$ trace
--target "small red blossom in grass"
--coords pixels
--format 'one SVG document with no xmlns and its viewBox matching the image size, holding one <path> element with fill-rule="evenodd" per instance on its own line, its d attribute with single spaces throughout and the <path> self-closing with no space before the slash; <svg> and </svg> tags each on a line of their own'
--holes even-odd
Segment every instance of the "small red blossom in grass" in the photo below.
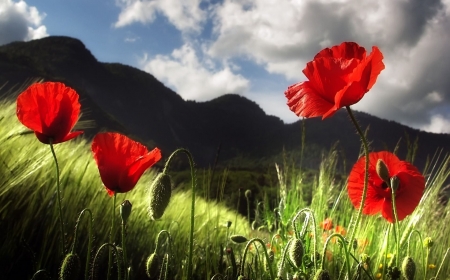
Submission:
<svg viewBox="0 0 450 280">
<path fill-rule="evenodd" d="M 339 225 L 338 224 L 335 228 L 335 233 L 338 233 L 342 235 L 343 236 L 345 236 L 347 232 L 345 228 Z"/>
<path fill-rule="evenodd" d="M 372 52 L 368 56 L 364 48 L 353 42 L 344 42 L 339 45 L 324 49 L 317 54 L 312 61 L 308 62 L 303 72 L 309 80 L 289 86 L 284 95 L 288 98 L 287 104 L 294 113 L 299 116 L 308 118 L 322 116 L 323 119 L 330 117 L 338 110 L 343 107 L 352 105 L 360 101 L 365 94 L 370 90 L 375 83 L 378 76 L 385 66 L 382 61 L 383 55 L 376 46 L 372 47 Z"/>
<path fill-rule="evenodd" d="M 380 152 L 374 152 L 369 154 L 369 177 L 366 201 L 363 210 L 363 214 L 373 215 L 379 213 L 388 221 L 392 223 L 394 219 L 392 203 L 391 189 L 386 181 L 394 176 L 397 177 L 399 184 L 395 194 L 395 202 L 397 210 L 398 220 L 403 220 L 407 215 L 411 214 L 419 203 L 423 194 L 425 186 L 425 181 L 424 177 L 417 169 L 417 168 L 408 162 L 399 160 L 397 156 L 389 152 L 384 151 Z M 365 163 L 365 157 L 361 157 L 352 168 L 348 180 L 347 188 L 350 199 L 355 208 L 359 208 L 361 202 L 364 185 Z M 377 164 L 382 166 L 381 171 L 377 173 Z"/>
<path fill-rule="evenodd" d="M 325 220 L 320 223 L 320 226 L 325 230 L 331 230 L 333 227 L 333 223 L 331 218 L 326 218 Z"/>
<path fill-rule="evenodd" d="M 32 85 L 19 95 L 17 99 L 17 106 L 16 113 L 19 120 L 23 125 L 34 131 L 35 134 L 39 141 L 45 144 L 56 144 L 70 140 L 84 132 L 81 131 L 71 132 L 79 117 L 81 104 L 77 101 L 79 97 L 75 90 L 66 86 L 62 83 L 54 82 L 47 82 L 43 83 L 36 83 Z"/>
<path fill-rule="evenodd" d="M 119 133 L 99 133 L 94 138 L 92 144 L 92 150 L 94 158 L 98 166 L 99 171 L 103 184 L 111 197 L 115 193 L 124 193 L 133 189 L 144 172 L 162 158 L 160 150 L 156 148 L 150 151 L 143 145 Z"/>
</svg>

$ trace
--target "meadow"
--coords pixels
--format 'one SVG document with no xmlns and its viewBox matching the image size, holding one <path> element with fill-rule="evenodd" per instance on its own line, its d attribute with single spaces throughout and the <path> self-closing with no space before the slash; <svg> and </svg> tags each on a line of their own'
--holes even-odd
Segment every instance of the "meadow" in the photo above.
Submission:
<svg viewBox="0 0 450 280">
<path fill-rule="evenodd" d="M 77 123 L 79 112 L 78 95 L 71 89 L 60 83 L 35 84 L 19 95 L 21 89 L 0 100 L 0 275 L 5 279 L 233 279 L 318 279 L 450 279 L 449 253 L 450 249 L 450 209 L 447 184 L 450 173 L 450 155 L 439 148 L 429 159 L 424 169 L 419 171 L 413 164 L 417 146 L 411 147 L 405 158 L 399 160 L 395 151 L 372 151 L 350 108 L 369 90 L 384 67 L 381 54 L 376 47 L 368 58 L 356 43 L 345 43 L 320 52 L 304 73 L 320 64 L 343 63 L 344 67 L 332 68 L 328 82 L 340 75 L 349 76 L 333 83 L 332 87 L 343 86 L 342 81 L 352 81 L 344 89 L 345 96 L 332 106 L 316 97 L 309 97 L 318 104 L 304 103 L 305 94 L 313 94 L 316 89 L 306 83 L 300 83 L 288 88 L 286 95 L 291 110 L 303 117 L 329 117 L 345 106 L 362 142 L 360 157 L 348 174 L 338 174 L 340 162 L 338 150 L 324 151 L 320 167 L 311 180 L 311 171 L 288 160 L 273 163 L 278 181 L 261 192 L 263 199 L 256 201 L 250 189 L 236 195 L 246 197 L 246 215 L 239 214 L 240 204 L 233 208 L 225 205 L 224 189 L 228 172 L 221 173 L 219 182 L 210 179 L 214 170 L 207 171 L 197 180 L 194 155 L 182 148 L 172 151 L 151 150 L 126 136 L 115 133 L 98 133 L 91 142 L 79 136 Z M 189 162 L 190 170 L 182 173 L 185 187 L 172 184 L 170 164 L 176 156 Z M 330 52 L 344 57 L 327 61 Z M 219 193 L 214 199 L 210 199 L 210 192 Z M 348 54 L 357 56 L 346 61 Z M 347 67 L 356 67 L 354 71 L 348 71 Z M 200 189 L 204 197 L 197 194 Z"/>
</svg>

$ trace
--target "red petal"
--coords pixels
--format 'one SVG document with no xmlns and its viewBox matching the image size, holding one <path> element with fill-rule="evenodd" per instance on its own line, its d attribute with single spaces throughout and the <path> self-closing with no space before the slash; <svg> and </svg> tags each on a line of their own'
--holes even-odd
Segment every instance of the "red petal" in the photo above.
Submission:
<svg viewBox="0 0 450 280">
<path fill-rule="evenodd" d="M 63 139 L 71 139 L 74 137 L 68 137 L 68 135 L 76 123 L 80 112 L 80 105 L 78 101 L 78 94 L 72 89 L 61 83 L 48 82 L 44 83 L 37 83 L 32 85 L 26 90 L 20 94 L 17 100 L 17 115 L 19 120 L 27 127 L 33 130 L 36 134 L 41 142 L 48 144 L 51 137 L 53 143 L 58 143 L 67 141 Z"/>
<path fill-rule="evenodd" d="M 334 46 L 330 49 L 331 48 L 327 48 L 318 53 L 314 58 L 314 59 L 322 57 L 335 58 L 342 58 L 347 60 L 355 58 L 359 60 L 361 60 L 365 58 L 366 53 L 365 49 L 354 42 L 344 42 L 337 46 Z"/>
<path fill-rule="evenodd" d="M 327 112 L 332 108 L 333 104 L 325 99 L 312 88 L 310 82 L 306 81 L 306 82 L 299 83 L 291 86 L 284 92 L 288 100 L 287 104 L 291 110 L 298 116 L 307 117 L 307 118 L 321 116 Z"/>
</svg>

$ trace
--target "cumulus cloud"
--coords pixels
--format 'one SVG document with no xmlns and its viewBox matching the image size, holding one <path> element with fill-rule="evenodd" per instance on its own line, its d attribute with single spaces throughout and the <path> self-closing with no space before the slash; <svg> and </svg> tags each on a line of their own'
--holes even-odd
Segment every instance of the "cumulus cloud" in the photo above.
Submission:
<svg viewBox="0 0 450 280">
<path fill-rule="evenodd" d="M 197 32 L 201 30 L 201 24 L 206 18 L 206 13 L 200 7 L 201 0 L 130 0 L 117 0 L 116 3 L 120 7 L 121 11 L 114 26 L 118 28 L 123 27 L 138 22 L 144 24 L 148 24 L 153 22 L 158 14 L 159 13 L 165 16 L 169 21 L 173 25 L 179 30 L 184 32 L 188 32 L 192 31 Z"/>
<path fill-rule="evenodd" d="M 169 55 L 158 55 L 150 59 L 146 55 L 141 62 L 142 68 L 153 75 L 158 79 L 164 82 L 171 87 L 186 100 L 193 100 L 204 101 L 209 100 L 227 93 L 242 93 L 247 91 L 249 85 L 249 81 L 240 75 L 234 74 L 229 65 L 224 65 L 217 70 L 216 63 L 206 58 L 200 61 L 193 46 L 186 44 L 180 48 L 175 50 Z"/>
<path fill-rule="evenodd" d="M 447 117 L 436 113 L 450 108 L 450 57 L 446 53 L 450 47 L 450 14 L 449 1 L 427 0 L 392 1 L 388 0 L 357 1 L 353 0 L 314 0 L 292 1 L 258 0 L 250 1 L 224 0 L 222 4 L 215 6 L 213 19 L 214 29 L 214 37 L 208 48 L 208 54 L 216 58 L 226 59 L 238 56 L 244 56 L 259 64 L 269 72 L 283 75 L 289 82 L 295 82 L 306 79 L 301 71 L 321 48 L 335 45 L 345 41 L 355 41 L 364 46 L 369 52 L 373 45 L 379 46 L 385 57 L 386 68 L 380 76 L 376 85 L 355 108 L 383 118 L 393 119 L 405 124 L 420 128 L 426 127 L 438 131 L 436 127 L 448 124 L 442 121 Z"/>
<path fill-rule="evenodd" d="M 0 0 L 0 44 L 6 44 L 15 41 L 24 41 L 36 39 L 48 36 L 46 31 L 46 27 L 42 24 L 42 20 L 46 17 L 45 13 L 40 13 L 36 7 L 30 6 L 29 7 L 25 1 L 14 2 L 10 0 Z"/>
<path fill-rule="evenodd" d="M 320 49 L 339 44 L 344 41 L 356 41 L 370 52 L 372 46 L 377 45 L 383 53 L 386 67 L 371 90 L 354 108 L 383 118 L 390 119 L 418 128 L 426 128 L 435 131 L 447 131 L 445 127 L 450 119 L 450 83 L 450 56 L 446 55 L 450 47 L 450 0 L 406 0 L 402 1 L 382 0 L 226 0 L 219 1 L 181 0 L 116 0 L 122 10 L 114 26 L 121 27 L 137 22 L 145 24 L 153 22 L 158 14 L 165 16 L 183 35 L 192 31 L 200 37 L 202 48 L 192 48 L 192 36 L 183 36 L 184 46 L 175 50 L 168 56 L 156 56 L 146 61 L 145 69 L 168 83 L 189 99 L 205 100 L 212 96 L 203 88 L 212 87 L 214 94 L 252 90 L 249 94 L 268 112 L 286 112 L 286 110 L 273 110 L 273 104 L 285 104 L 284 91 L 288 85 L 306 79 L 301 71 Z M 276 97 L 270 98 L 274 102 L 267 102 L 267 94 L 257 94 L 251 79 L 238 75 L 229 62 L 241 58 L 261 67 L 271 74 L 282 75 L 287 83 L 281 85 Z M 213 76 L 217 81 L 213 83 L 224 88 L 215 87 L 211 84 Z M 223 65 L 219 70 L 210 65 Z M 206 96 L 200 97 L 199 92 L 204 92 Z M 198 57 L 208 57 L 201 61 Z M 292 119 L 284 116 L 288 122 Z M 248 73 L 239 71 L 244 75 Z"/>
</svg>

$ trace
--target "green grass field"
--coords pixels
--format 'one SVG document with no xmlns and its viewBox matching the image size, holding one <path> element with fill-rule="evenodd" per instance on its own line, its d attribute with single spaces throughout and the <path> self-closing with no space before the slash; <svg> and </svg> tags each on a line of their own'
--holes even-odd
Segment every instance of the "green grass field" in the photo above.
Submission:
<svg viewBox="0 0 450 280">
<path fill-rule="evenodd" d="M 450 173 L 448 156 L 445 151 L 432 156 L 424 174 L 426 181 L 426 189 L 421 202 L 412 214 L 399 223 L 400 255 L 393 259 L 395 248 L 391 225 L 379 216 L 363 216 L 355 235 L 356 241 L 346 240 L 346 246 L 333 237 L 324 250 L 324 243 L 331 234 L 339 233 L 347 239 L 357 212 L 350 202 L 346 190 L 346 180 L 340 180 L 335 171 L 340 161 L 335 150 L 324 155 L 321 167 L 311 186 L 310 174 L 291 166 L 277 165 L 278 183 L 267 190 L 265 198 L 252 209 L 251 221 L 221 203 L 197 198 L 195 212 L 193 279 L 294 279 L 327 279 L 313 276 L 321 266 L 329 272 L 332 279 L 389 279 L 386 273 L 396 267 L 405 275 L 400 263 L 409 255 L 416 265 L 414 279 L 450 279 L 450 269 L 448 251 L 450 244 L 450 206 L 442 196 L 446 181 Z M 0 274 L 8 279 L 56 279 L 64 256 L 61 254 L 56 191 L 55 167 L 49 147 L 39 142 L 15 117 L 15 101 L 3 100 L 0 106 Z M 148 216 L 148 189 L 157 173 L 157 168 L 153 168 L 142 177 L 135 189 L 126 194 L 117 194 L 116 225 L 120 225 L 119 206 L 124 199 L 130 200 L 134 207 L 127 227 L 126 246 L 130 263 L 130 279 L 146 279 L 146 259 L 154 252 L 157 235 L 163 230 L 169 231 L 172 241 L 170 247 L 163 235 L 157 253 L 161 260 L 167 253 L 166 262 L 170 272 L 167 276 L 161 275 L 163 279 L 190 279 L 186 272 L 188 258 L 189 224 L 191 196 L 189 191 L 174 191 L 169 206 L 160 220 L 152 222 Z M 73 244 L 75 223 L 81 211 L 86 208 L 92 211 L 93 248 L 90 259 L 86 259 L 88 248 L 88 216 L 81 217 L 75 251 L 81 259 L 80 279 L 85 279 L 84 270 L 86 262 L 91 271 L 94 256 L 100 246 L 108 242 L 110 233 L 112 198 L 107 195 L 90 151 L 90 144 L 81 138 L 54 145 L 61 173 L 62 210 L 67 234 L 64 239 L 68 247 Z M 103 279 L 107 261 L 105 256 L 97 262 L 98 279 Z M 197 187 L 207 193 L 208 179 L 198 181 Z M 294 250 L 295 239 L 301 239 L 302 254 Z M 321 222 L 328 218 L 332 219 L 332 227 L 325 229 Z M 433 240 L 433 246 L 422 246 L 428 236 Z M 117 231 L 115 244 L 120 244 L 120 227 L 116 226 Z M 224 186 L 214 186 L 215 193 Z M 162 151 L 166 157 L 171 151 Z M 266 261 L 266 251 L 271 260 Z M 277 206 L 272 208 L 275 199 Z M 300 254 L 300 260 L 294 259 Z"/>
</svg>

